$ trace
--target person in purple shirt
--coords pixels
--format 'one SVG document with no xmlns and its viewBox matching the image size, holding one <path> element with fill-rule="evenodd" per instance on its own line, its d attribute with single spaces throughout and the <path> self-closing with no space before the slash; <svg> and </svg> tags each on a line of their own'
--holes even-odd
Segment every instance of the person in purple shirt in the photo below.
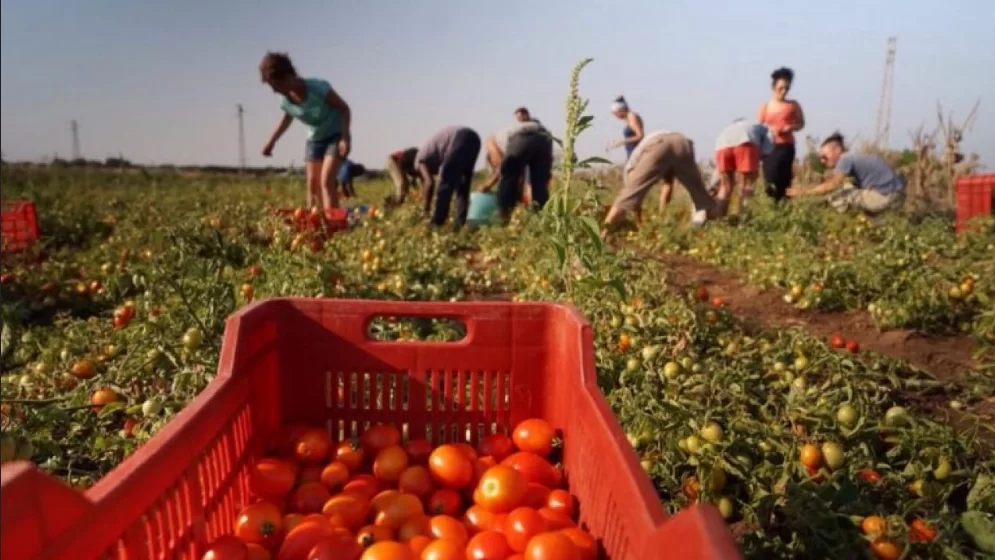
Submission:
<svg viewBox="0 0 995 560">
<path fill-rule="evenodd" d="M 444 225 L 448 217 L 450 204 L 454 194 L 456 199 L 456 211 L 455 226 L 458 230 L 466 223 L 467 217 L 471 182 L 475 165 L 481 149 L 481 138 L 475 131 L 467 127 L 459 126 L 449 126 L 437 132 L 419 149 L 415 158 L 415 164 L 425 191 L 424 209 L 427 215 L 431 210 L 431 223 L 437 227 Z M 434 181 L 437 174 L 439 178 L 437 189 Z M 432 211 L 433 193 L 436 200 Z"/>
<path fill-rule="evenodd" d="M 832 170 L 830 177 L 822 183 L 811 188 L 795 187 L 787 189 L 786 195 L 790 197 L 799 197 L 828 195 L 827 200 L 838 212 L 856 210 L 872 216 L 894 209 L 901 208 L 905 200 L 905 185 L 903 179 L 893 170 L 891 166 L 877 155 L 847 152 L 842 134 L 836 132 L 828 137 L 821 145 L 819 150 L 821 163 Z"/>
</svg>

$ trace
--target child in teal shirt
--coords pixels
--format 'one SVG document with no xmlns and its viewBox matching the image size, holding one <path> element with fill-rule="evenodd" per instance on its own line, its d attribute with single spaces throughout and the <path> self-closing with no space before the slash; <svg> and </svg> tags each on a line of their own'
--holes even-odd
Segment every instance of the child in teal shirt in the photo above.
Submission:
<svg viewBox="0 0 995 560">
<path fill-rule="evenodd" d="M 261 79 L 272 88 L 274 92 L 282 96 L 280 107 L 284 113 L 262 151 L 263 156 L 270 156 L 276 143 L 296 117 L 309 128 L 305 152 L 308 193 L 307 202 L 309 207 L 338 208 L 338 195 L 335 183 L 340 165 L 349 153 L 351 146 L 351 111 L 349 106 L 334 90 L 326 80 L 300 77 L 288 56 L 283 53 L 267 52 L 260 65 Z"/>
</svg>

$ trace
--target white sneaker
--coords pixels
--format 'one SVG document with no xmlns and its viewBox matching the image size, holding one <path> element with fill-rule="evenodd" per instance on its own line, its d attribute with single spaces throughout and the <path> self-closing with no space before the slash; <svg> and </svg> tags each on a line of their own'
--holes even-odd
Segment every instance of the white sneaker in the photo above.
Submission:
<svg viewBox="0 0 995 560">
<path fill-rule="evenodd" d="M 697 210 L 692 214 L 691 224 L 693 228 L 701 227 L 705 223 L 707 219 L 707 210 Z"/>
</svg>

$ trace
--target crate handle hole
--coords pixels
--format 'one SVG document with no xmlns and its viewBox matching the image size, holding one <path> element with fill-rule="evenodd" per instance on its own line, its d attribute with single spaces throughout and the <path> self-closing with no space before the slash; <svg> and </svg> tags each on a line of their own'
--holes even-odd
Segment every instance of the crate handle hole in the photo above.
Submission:
<svg viewBox="0 0 995 560">
<path fill-rule="evenodd" d="M 415 341 L 451 343 L 460 342 L 468 338 L 469 332 L 468 324 L 461 318 L 446 316 L 432 317 L 420 316 L 374 315 L 368 321 L 366 331 L 367 337 L 372 340 L 386 342 L 396 341 L 401 342 L 411 342 Z"/>
</svg>

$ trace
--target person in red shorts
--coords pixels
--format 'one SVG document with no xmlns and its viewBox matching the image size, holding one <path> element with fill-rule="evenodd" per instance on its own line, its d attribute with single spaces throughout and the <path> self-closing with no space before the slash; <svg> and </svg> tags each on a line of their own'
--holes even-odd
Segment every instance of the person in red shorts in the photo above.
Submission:
<svg viewBox="0 0 995 560">
<path fill-rule="evenodd" d="M 740 192 L 737 214 L 741 211 L 746 199 L 752 195 L 753 187 L 758 175 L 761 157 L 769 153 L 774 146 L 769 129 L 763 124 L 749 122 L 741 118 L 734 121 L 719 133 L 715 147 L 715 155 L 716 171 L 719 177 L 719 185 L 717 199 L 719 216 L 728 213 L 729 200 L 735 185 Z"/>
</svg>

